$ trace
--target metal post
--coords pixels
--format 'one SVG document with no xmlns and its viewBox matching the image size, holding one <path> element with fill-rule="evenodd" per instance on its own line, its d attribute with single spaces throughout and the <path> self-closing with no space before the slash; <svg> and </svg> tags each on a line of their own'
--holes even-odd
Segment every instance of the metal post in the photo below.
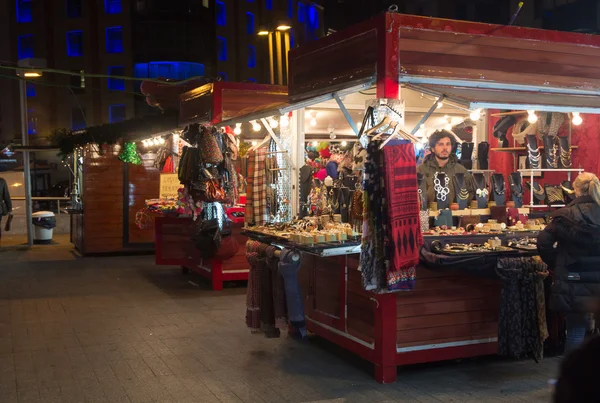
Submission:
<svg viewBox="0 0 600 403">
<path fill-rule="evenodd" d="M 274 49 L 273 38 L 274 34 L 273 32 L 269 32 L 268 38 L 269 44 L 269 52 L 270 74 L 270 84 L 275 84 L 274 60 Z"/>
<path fill-rule="evenodd" d="M 276 40 L 276 46 L 277 60 L 278 76 L 277 81 L 278 85 L 283 85 L 283 62 L 282 47 L 282 43 L 281 32 L 277 31 L 275 32 Z"/>
<path fill-rule="evenodd" d="M 25 198 L 25 211 L 26 215 L 27 237 L 28 245 L 33 246 L 32 206 L 30 163 L 30 155 L 28 150 L 24 150 L 23 153 L 24 178 Z M 19 85 L 20 89 L 21 119 L 22 145 L 25 147 L 29 145 L 28 136 L 28 122 L 26 92 L 26 82 L 22 76 Z"/>
</svg>

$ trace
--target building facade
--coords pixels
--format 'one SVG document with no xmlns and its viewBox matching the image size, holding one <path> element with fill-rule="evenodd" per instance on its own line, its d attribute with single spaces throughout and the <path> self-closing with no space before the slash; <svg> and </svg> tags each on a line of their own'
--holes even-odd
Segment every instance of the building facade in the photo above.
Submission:
<svg viewBox="0 0 600 403">
<path fill-rule="evenodd" d="M 198 76 L 236 81 L 270 82 L 268 41 L 257 35 L 259 29 L 274 29 L 282 24 L 289 25 L 292 47 L 323 36 L 323 7 L 303 0 L 0 0 L 0 65 L 15 67 L 19 59 L 32 58 L 44 59 L 48 68 L 67 71 L 72 74 L 47 73 L 27 84 L 28 131 L 32 143 L 43 143 L 54 128 L 80 129 L 88 126 L 121 121 L 147 112 L 149 108 L 139 90 L 140 81 L 122 79 L 117 77 L 185 79 Z M 0 72 L 0 146 L 20 137 L 20 109 L 18 83 L 15 70 L 3 68 Z M 83 77 L 82 73 L 109 77 Z"/>
</svg>

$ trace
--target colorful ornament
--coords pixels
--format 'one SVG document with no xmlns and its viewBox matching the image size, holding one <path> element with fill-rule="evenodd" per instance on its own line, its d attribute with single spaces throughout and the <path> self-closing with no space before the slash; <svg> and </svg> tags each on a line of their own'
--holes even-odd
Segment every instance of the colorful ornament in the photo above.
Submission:
<svg viewBox="0 0 600 403">
<path fill-rule="evenodd" d="M 118 158 L 125 163 L 130 163 L 136 165 L 142 165 L 142 160 L 137 151 L 137 147 L 135 142 L 126 142 L 121 153 Z"/>
</svg>

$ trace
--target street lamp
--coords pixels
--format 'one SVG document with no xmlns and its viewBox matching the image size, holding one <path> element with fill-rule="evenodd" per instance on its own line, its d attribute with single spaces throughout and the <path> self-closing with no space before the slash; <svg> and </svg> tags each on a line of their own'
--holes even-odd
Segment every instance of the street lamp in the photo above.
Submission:
<svg viewBox="0 0 600 403">
<path fill-rule="evenodd" d="M 26 82 L 25 78 L 38 78 L 42 76 L 41 70 L 35 70 L 47 67 L 44 59 L 23 59 L 18 62 L 19 69 L 17 74 L 22 78 L 19 80 L 21 119 L 21 128 L 23 152 L 24 179 L 25 191 L 25 207 L 28 245 L 32 247 L 33 243 L 32 204 L 31 185 L 30 158 L 29 150 L 25 147 L 29 146 L 28 129 L 27 100 L 26 95 Z"/>
<path fill-rule="evenodd" d="M 274 49 L 275 47 L 277 62 L 277 84 L 284 85 L 284 65 L 287 74 L 288 64 L 288 53 L 290 49 L 290 39 L 289 32 L 292 28 L 291 24 L 285 20 L 277 22 L 275 30 L 262 26 L 257 30 L 257 35 L 262 36 L 268 36 L 269 57 L 270 69 L 270 83 L 275 85 L 275 64 Z"/>
</svg>

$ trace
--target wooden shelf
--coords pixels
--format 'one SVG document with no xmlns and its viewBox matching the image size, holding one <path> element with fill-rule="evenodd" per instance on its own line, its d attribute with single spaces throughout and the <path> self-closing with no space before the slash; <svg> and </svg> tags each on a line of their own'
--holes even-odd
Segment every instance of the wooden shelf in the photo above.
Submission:
<svg viewBox="0 0 600 403">
<path fill-rule="evenodd" d="M 499 152 L 519 152 L 523 151 L 523 152 L 527 151 L 527 147 L 509 147 L 505 148 L 493 148 L 489 149 L 492 151 Z M 578 146 L 571 146 L 571 149 L 577 149 L 580 147 Z M 543 150 L 544 148 L 543 146 L 539 146 L 540 150 Z"/>
</svg>

